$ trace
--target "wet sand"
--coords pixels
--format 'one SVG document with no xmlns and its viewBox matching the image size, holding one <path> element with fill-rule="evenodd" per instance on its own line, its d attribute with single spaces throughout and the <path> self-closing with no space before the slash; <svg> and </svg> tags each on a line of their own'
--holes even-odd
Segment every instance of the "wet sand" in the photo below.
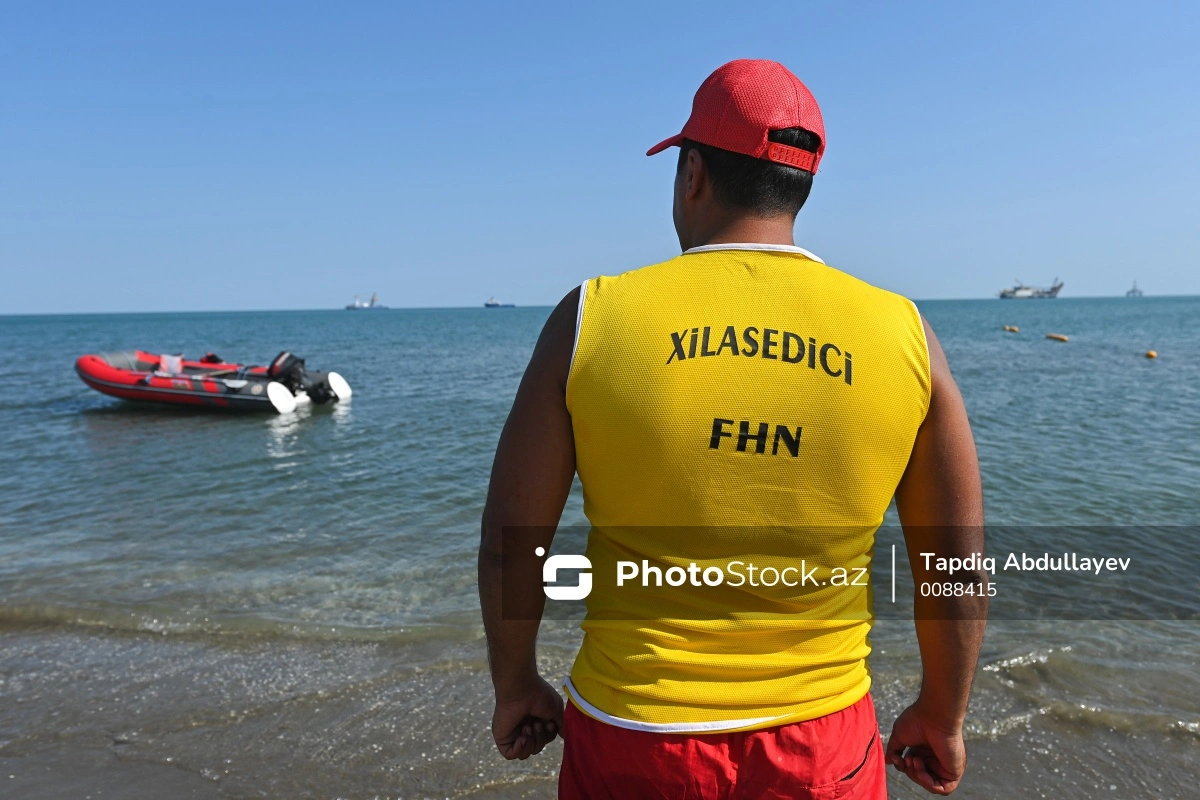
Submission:
<svg viewBox="0 0 1200 800">
<path fill-rule="evenodd" d="M 26 798 L 42 800 L 147 800 L 162 798 L 177 800 L 215 800 L 221 797 L 220 789 L 214 782 L 172 766 L 123 761 L 113 751 L 84 749 L 67 746 L 19 757 L 0 757 L 0 795 L 15 800 Z"/>
</svg>

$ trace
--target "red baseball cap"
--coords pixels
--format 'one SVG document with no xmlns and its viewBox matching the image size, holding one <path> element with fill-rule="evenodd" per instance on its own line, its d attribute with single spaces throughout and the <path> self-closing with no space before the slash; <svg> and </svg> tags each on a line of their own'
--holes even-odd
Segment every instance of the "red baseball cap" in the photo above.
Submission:
<svg viewBox="0 0 1200 800">
<path fill-rule="evenodd" d="M 805 85 L 784 66 L 774 61 L 741 59 L 729 62 L 716 70 L 705 80 L 694 96 L 692 112 L 681 133 L 667 139 L 647 151 L 648 156 L 680 144 L 684 138 L 714 147 L 799 168 L 815 173 L 825 149 L 825 134 L 821 112 L 814 97 Z M 819 135 L 821 142 L 816 154 L 804 150 L 768 140 L 770 130 L 799 127 Z"/>
</svg>

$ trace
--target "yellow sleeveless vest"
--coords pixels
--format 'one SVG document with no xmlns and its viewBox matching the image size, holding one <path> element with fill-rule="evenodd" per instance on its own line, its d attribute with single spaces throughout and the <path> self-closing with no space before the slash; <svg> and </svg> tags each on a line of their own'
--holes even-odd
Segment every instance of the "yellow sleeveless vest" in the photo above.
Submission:
<svg viewBox="0 0 1200 800">
<path fill-rule="evenodd" d="M 724 245 L 695 249 L 667 262 L 585 283 L 566 399 L 573 425 L 577 466 L 591 528 L 587 553 L 594 569 L 583 643 L 565 688 L 584 713 L 623 727 L 663 731 L 748 730 L 820 717 L 850 706 L 869 691 L 868 637 L 874 617 L 867 580 L 876 532 L 904 470 L 930 398 L 928 352 L 920 316 L 911 302 L 827 266 L 803 250 L 763 245 Z"/>
</svg>

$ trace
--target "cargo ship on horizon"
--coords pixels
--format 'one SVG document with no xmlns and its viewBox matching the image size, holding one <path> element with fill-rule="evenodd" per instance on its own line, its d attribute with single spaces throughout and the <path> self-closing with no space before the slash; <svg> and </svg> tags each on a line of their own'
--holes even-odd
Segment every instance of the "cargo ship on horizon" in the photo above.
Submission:
<svg viewBox="0 0 1200 800">
<path fill-rule="evenodd" d="M 1002 290 L 999 294 L 1000 299 L 1038 299 L 1055 298 L 1063 287 L 1063 283 L 1057 277 L 1049 288 L 1034 287 L 1023 284 L 1020 280 L 1016 281 L 1013 287 Z"/>
<path fill-rule="evenodd" d="M 345 306 L 345 310 L 388 310 L 388 307 L 379 303 L 377 293 L 373 293 L 369 302 L 359 300 L 356 294 L 352 303 Z"/>
</svg>

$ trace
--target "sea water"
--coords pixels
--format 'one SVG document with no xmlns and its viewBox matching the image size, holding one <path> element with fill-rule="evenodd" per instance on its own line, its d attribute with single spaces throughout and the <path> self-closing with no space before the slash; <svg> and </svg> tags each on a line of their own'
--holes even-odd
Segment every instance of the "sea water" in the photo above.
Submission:
<svg viewBox="0 0 1200 800">
<path fill-rule="evenodd" d="M 222 797 L 552 797 L 560 745 L 526 762 L 505 763 L 495 752 L 488 729 L 491 707 L 475 581 L 479 520 L 496 439 L 548 308 L 0 317 L 0 765 L 7 774 L 26 764 L 70 765 L 85 758 L 112 758 L 126 765 L 168 765 Z M 1152 561 L 1171 602 L 1064 620 L 1044 609 L 1071 607 L 1069 590 L 1010 591 L 987 636 L 968 724 L 969 772 L 958 797 L 1194 797 L 1200 759 L 1200 360 L 1200 298 L 1062 299 L 1050 301 L 937 301 L 918 304 L 937 332 L 965 397 L 979 449 L 989 523 L 1007 526 L 1000 549 L 1057 556 L 1067 548 Z M 78 354 L 134 348 L 265 364 L 283 348 L 344 375 L 356 391 L 351 403 L 284 416 L 236 415 L 123 403 L 87 389 L 71 371 Z M 919 687 L 919 661 L 910 623 L 901 614 L 881 619 L 873 636 L 873 688 L 884 733 Z M 546 622 L 539 645 L 543 673 L 555 681 L 566 673 L 580 636 L 573 620 Z M 900 536 L 891 526 L 880 533 L 876 575 Z M 577 485 L 563 518 L 567 526 L 585 523 Z M 901 776 L 888 779 L 894 797 L 923 796 Z M 1049 331 L 1069 335 L 1067 344 L 1043 338 Z"/>
</svg>

